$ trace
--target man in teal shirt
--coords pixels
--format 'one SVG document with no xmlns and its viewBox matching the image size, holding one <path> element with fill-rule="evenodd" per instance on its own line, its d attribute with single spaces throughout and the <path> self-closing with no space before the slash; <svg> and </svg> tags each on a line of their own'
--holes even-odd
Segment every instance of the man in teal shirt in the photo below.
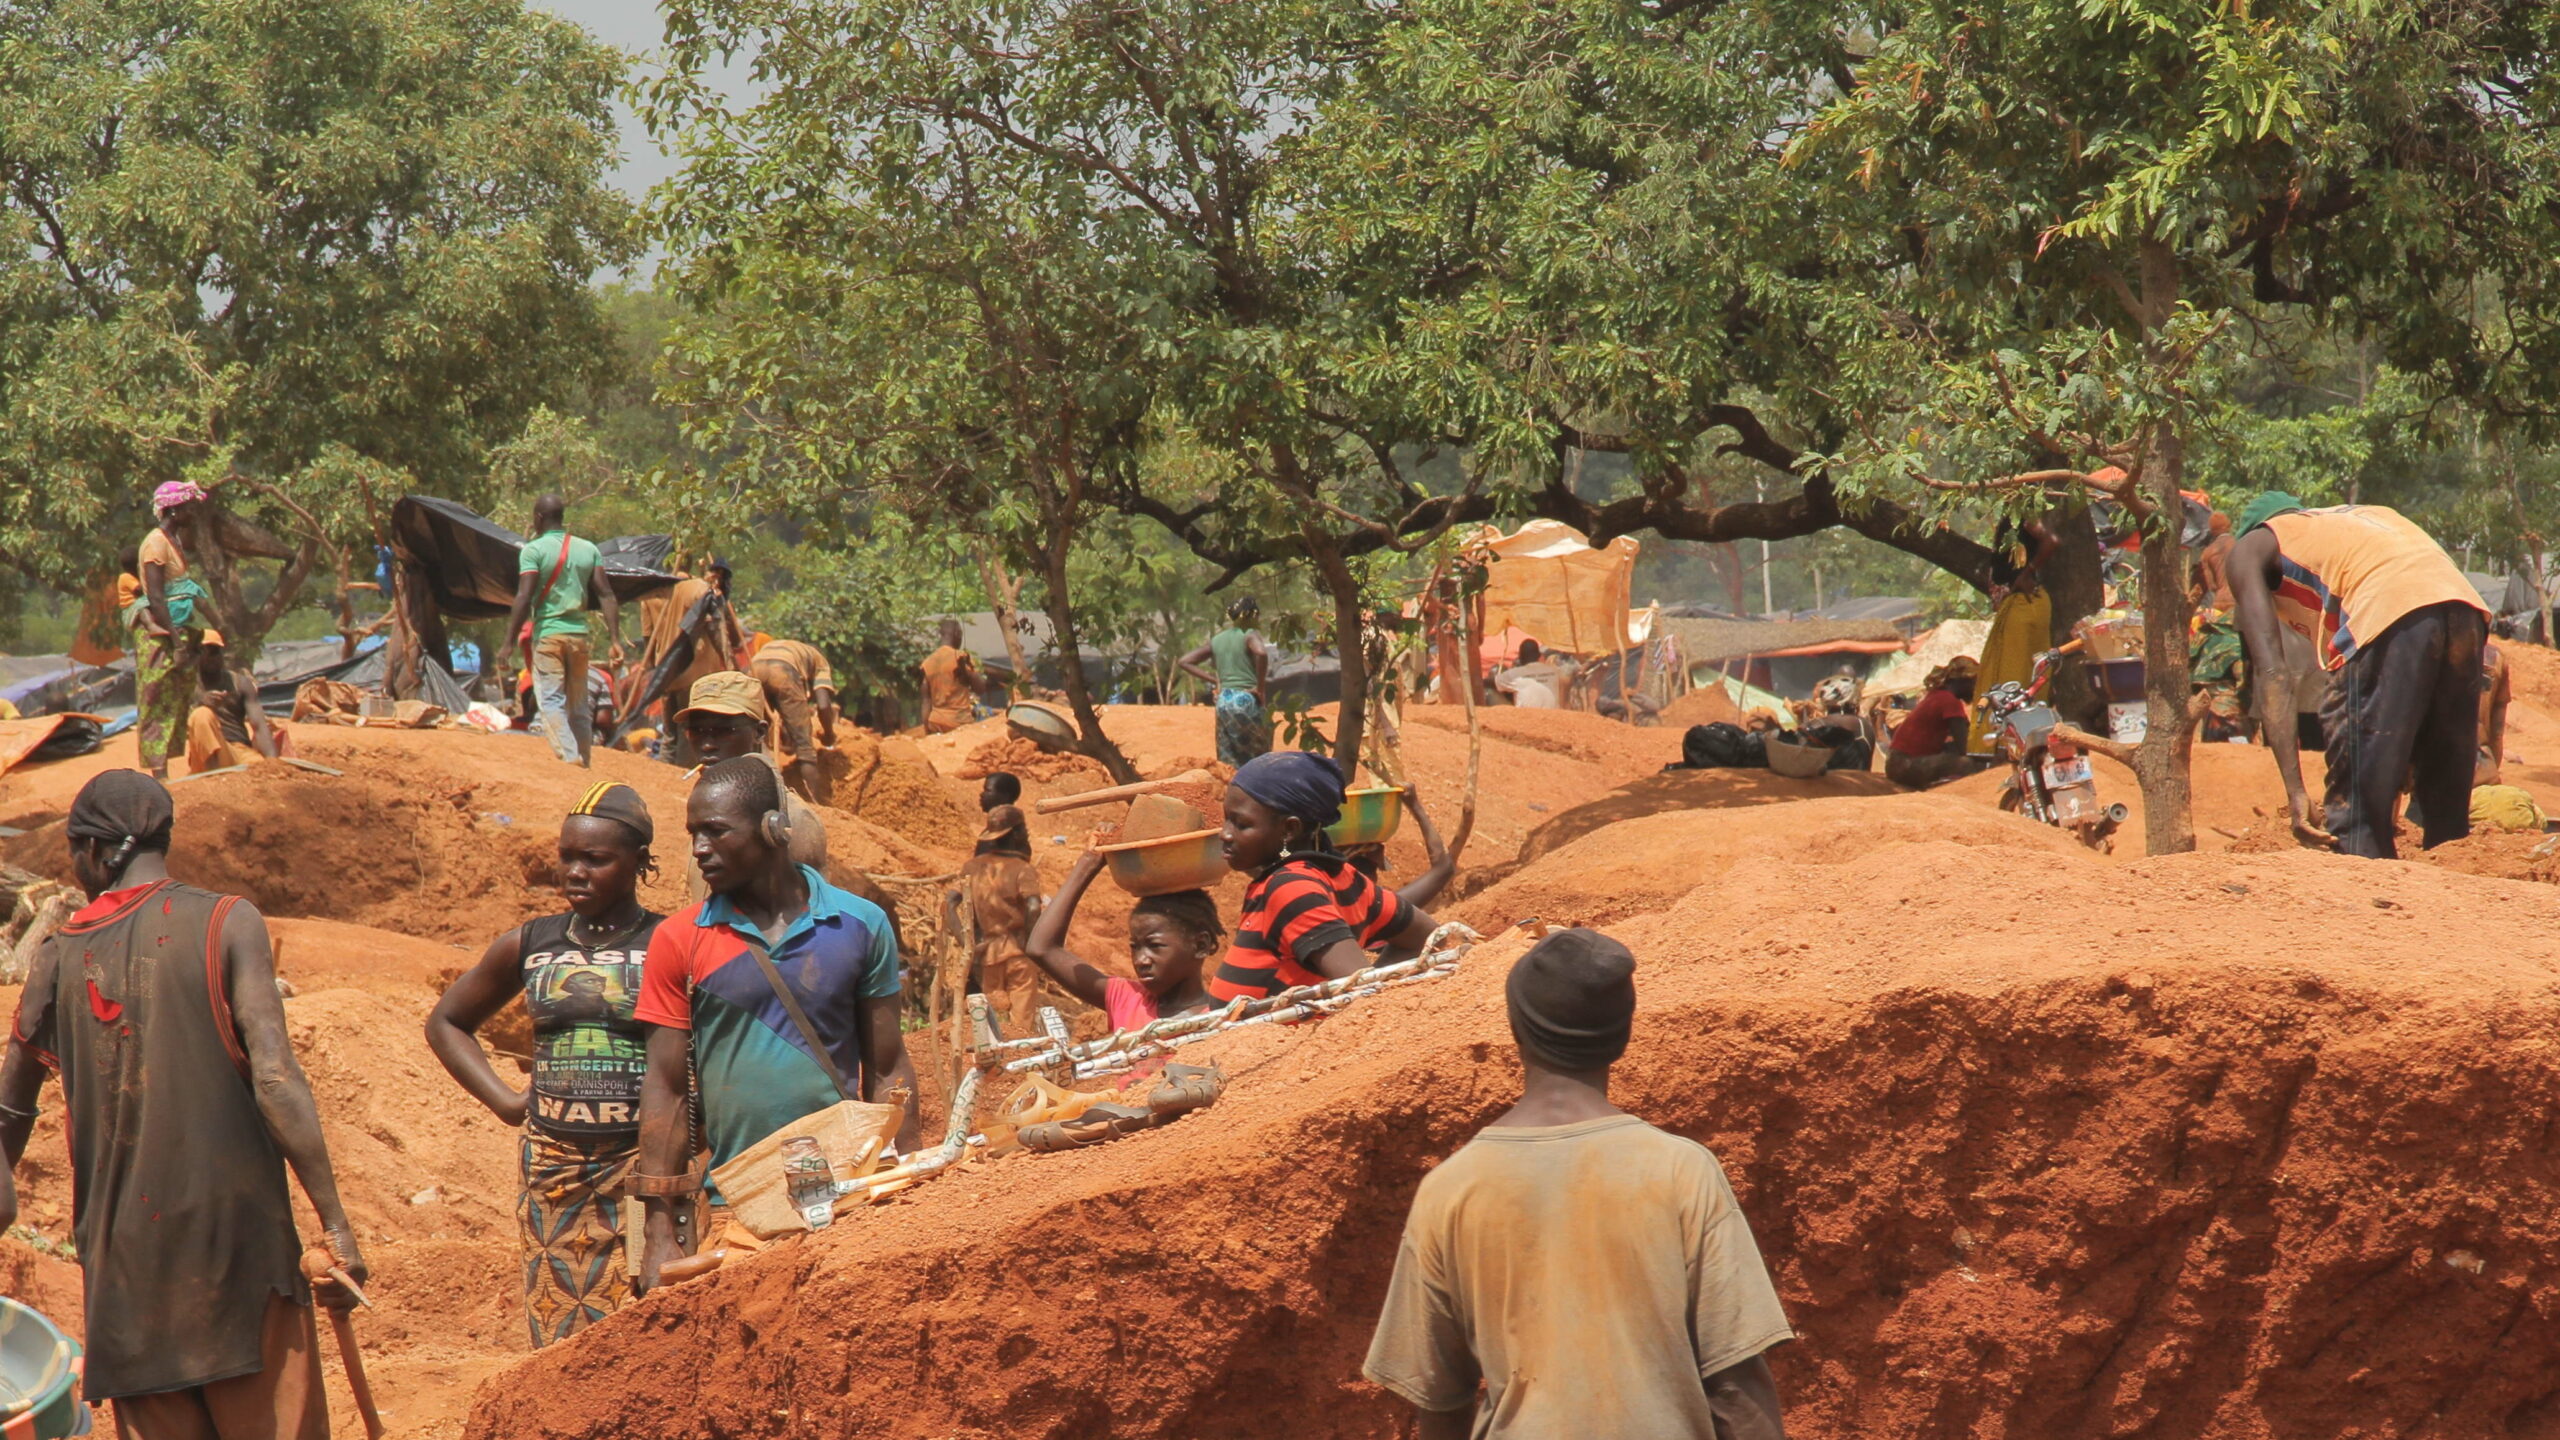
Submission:
<svg viewBox="0 0 2560 1440">
<path fill-rule="evenodd" d="M 534 505 L 535 536 L 519 550 L 519 584 L 504 633 L 511 637 L 524 636 L 530 616 L 531 666 L 543 728 L 560 760 L 583 766 L 591 762 L 593 719 L 588 677 L 590 654 L 586 611 L 601 607 L 612 643 L 612 661 L 621 661 L 618 602 L 610 587 L 597 579 L 601 555 L 593 542 L 571 536 L 565 527 L 565 501 L 555 493 L 540 497 Z"/>
</svg>

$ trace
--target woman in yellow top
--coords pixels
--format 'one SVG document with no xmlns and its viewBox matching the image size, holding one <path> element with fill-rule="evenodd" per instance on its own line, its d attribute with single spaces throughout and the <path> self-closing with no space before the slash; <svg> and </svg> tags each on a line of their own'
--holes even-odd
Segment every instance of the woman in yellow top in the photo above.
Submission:
<svg viewBox="0 0 2560 1440">
<path fill-rule="evenodd" d="M 1994 618 L 1984 644 L 1975 694 L 1986 697 L 2003 682 L 2025 683 L 2032 680 L 2035 656 L 2051 646 L 2052 604 L 2040 580 L 2040 569 L 2058 547 L 2058 539 L 2039 521 L 2019 523 L 2003 520 L 1995 537 L 1989 595 L 1994 605 Z M 1996 727 L 1985 718 L 1978 718 L 1972 727 L 1968 749 L 1972 754 L 1988 754 L 1993 749 Z"/>
</svg>

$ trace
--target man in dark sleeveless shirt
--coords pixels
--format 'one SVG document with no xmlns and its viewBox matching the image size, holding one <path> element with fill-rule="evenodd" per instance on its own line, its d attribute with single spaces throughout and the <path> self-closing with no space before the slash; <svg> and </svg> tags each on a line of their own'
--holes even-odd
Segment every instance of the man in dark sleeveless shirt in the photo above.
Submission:
<svg viewBox="0 0 2560 1440">
<path fill-rule="evenodd" d="M 74 873 L 92 901 L 42 947 L 32 965 L 0 1073 L 0 1227 L 16 1218 L 13 1171 L 28 1141 L 45 1068 L 59 1073 L 69 1116 L 76 1241 L 86 1287 L 86 1399 L 115 1399 L 119 1430 L 130 1440 L 325 1440 L 328 1430 L 312 1303 L 351 1304 L 340 1286 L 305 1284 L 285 1167 L 289 1162 L 322 1219 L 331 1251 L 359 1284 L 367 1273 L 340 1200 L 312 1096 L 287 1039 L 267 928 L 252 905 L 170 880 L 166 864 L 173 814 L 167 789 L 138 771 L 114 770 L 97 776 L 77 796 L 66 828 Z"/>
</svg>

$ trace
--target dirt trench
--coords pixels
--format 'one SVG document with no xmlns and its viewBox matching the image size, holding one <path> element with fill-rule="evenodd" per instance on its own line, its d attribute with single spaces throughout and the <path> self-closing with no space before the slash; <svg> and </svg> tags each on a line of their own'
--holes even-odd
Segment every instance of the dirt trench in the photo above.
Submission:
<svg viewBox="0 0 2560 1440">
<path fill-rule="evenodd" d="M 1646 1015 L 1617 1091 L 1624 1106 L 1716 1149 L 1742 1198 L 1802 1338 L 1774 1355 L 1795 1436 L 2560 1436 L 2560 1157 L 2550 1143 L 2560 1069 L 2552 1012 L 2520 1000 L 2448 1014 L 2281 973 L 2156 978 L 2139 972 L 1978 992 L 1916 987 L 1854 1006 L 1691 1004 Z M 1508 1102 L 1510 1057 L 1487 1039 L 1440 1047 L 1400 1068 L 1325 1068 L 1296 1036 L 1240 1061 L 1245 1086 L 1288 1086 L 1305 1104 L 1289 1119 L 1220 1135 L 1196 1121 L 1094 1154 L 1033 1162 L 1059 1172 L 1036 1201 L 964 1174 L 930 1197 L 634 1309 L 495 1378 L 478 1397 L 472 1436 L 1385 1436 L 1398 1433 L 1399 1406 L 1356 1379 L 1412 1191 L 1427 1168 Z"/>
</svg>

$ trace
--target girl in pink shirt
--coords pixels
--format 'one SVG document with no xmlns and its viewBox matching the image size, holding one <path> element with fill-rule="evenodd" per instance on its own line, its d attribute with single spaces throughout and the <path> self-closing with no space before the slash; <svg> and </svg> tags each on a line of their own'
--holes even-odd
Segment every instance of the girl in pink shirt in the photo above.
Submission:
<svg viewBox="0 0 2560 1440">
<path fill-rule="evenodd" d="M 1042 908 L 1025 941 L 1030 958 L 1070 994 L 1102 1009 L 1115 1030 L 1130 1030 L 1160 1018 L 1212 1008 L 1216 1004 L 1200 983 L 1203 966 L 1222 948 L 1224 932 L 1214 904 L 1205 892 L 1195 889 L 1139 899 L 1128 920 L 1130 958 L 1136 981 L 1107 974 L 1074 954 L 1064 943 L 1077 904 L 1106 861 L 1100 853 L 1089 851 L 1079 858 L 1058 892 Z M 1160 1059 L 1141 1066 L 1131 1078 L 1160 1069 Z"/>
</svg>

